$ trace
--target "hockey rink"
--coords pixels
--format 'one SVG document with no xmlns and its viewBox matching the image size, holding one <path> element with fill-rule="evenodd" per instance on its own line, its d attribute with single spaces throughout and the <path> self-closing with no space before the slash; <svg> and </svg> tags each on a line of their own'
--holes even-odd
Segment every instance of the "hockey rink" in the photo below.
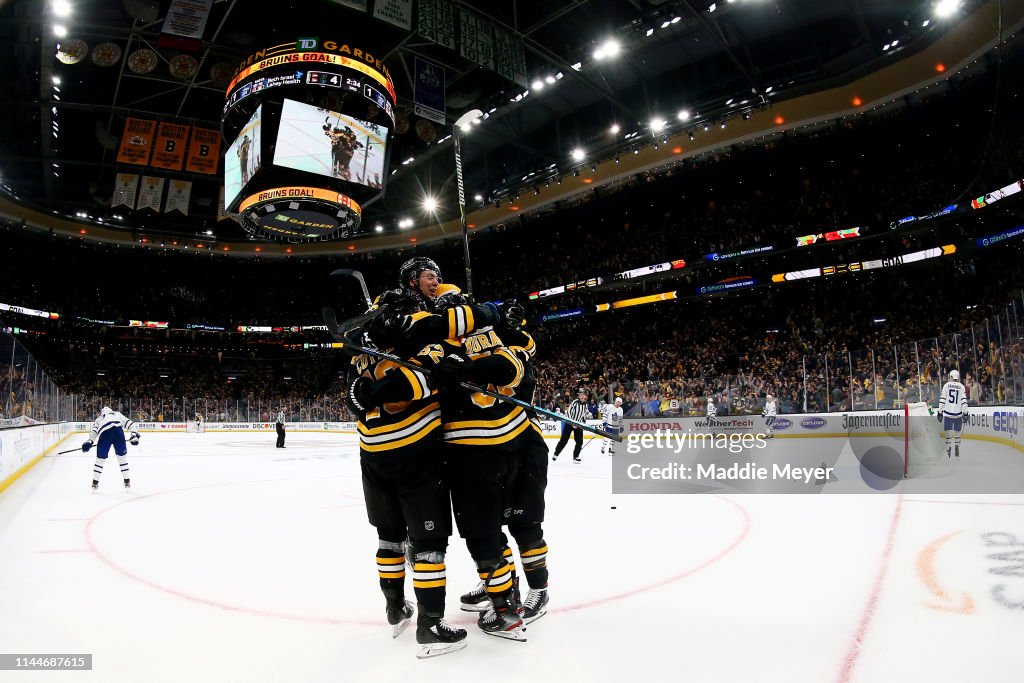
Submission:
<svg viewBox="0 0 1024 683">
<path fill-rule="evenodd" d="M 49 455 L 0 496 L 0 652 L 93 655 L 92 672 L 1 672 L 2 681 L 247 681 L 479 681 L 482 676 L 524 681 L 639 681 L 668 675 L 671 680 L 823 682 L 840 681 L 1020 681 L 1024 662 L 1024 496 L 824 495 L 611 495 L 611 458 L 600 454 L 600 441 L 587 441 L 581 465 L 572 462 L 570 449 L 550 466 L 545 537 L 549 545 L 551 610 L 528 628 L 526 644 L 486 636 L 475 627 L 475 616 L 458 610 L 458 596 L 476 586 L 477 578 L 462 539 L 453 538 L 447 559 L 448 619 L 470 630 L 466 650 L 428 660 L 418 660 L 413 626 L 394 641 L 386 622 L 375 567 L 376 535 L 365 519 L 354 435 L 288 433 L 286 450 L 274 449 L 274 433 L 208 432 L 204 434 L 144 434 L 140 448 L 129 448 L 132 490 L 124 492 L 114 458 L 109 459 L 98 492 L 90 491 L 93 454 Z M 1024 460 L 1024 453 L 993 443 L 966 440 L 956 468 L 988 467 L 1004 459 Z M 806 451 L 811 460 L 822 439 L 776 439 L 771 448 Z M 57 451 L 79 444 L 83 435 L 71 435 Z"/>
</svg>

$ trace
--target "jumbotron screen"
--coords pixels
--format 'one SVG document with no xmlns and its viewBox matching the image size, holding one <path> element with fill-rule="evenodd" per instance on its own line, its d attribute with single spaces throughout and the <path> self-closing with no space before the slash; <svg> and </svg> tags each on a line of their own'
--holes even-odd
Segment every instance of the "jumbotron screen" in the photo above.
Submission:
<svg viewBox="0 0 1024 683">
<path fill-rule="evenodd" d="M 256 173 L 261 165 L 262 119 L 262 104 L 257 110 L 232 144 L 227 149 L 224 159 L 225 205 L 229 206 L 238 198 L 243 188 Z"/>
<path fill-rule="evenodd" d="M 284 99 L 273 163 L 277 166 L 303 171 L 356 183 L 372 188 L 382 188 L 385 170 L 388 130 L 381 126 L 336 112 L 291 100 Z"/>
</svg>

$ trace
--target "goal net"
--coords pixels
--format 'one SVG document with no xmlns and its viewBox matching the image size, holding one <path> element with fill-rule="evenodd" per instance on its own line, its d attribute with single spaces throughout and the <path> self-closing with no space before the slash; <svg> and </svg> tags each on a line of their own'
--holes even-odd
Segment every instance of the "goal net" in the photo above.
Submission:
<svg viewBox="0 0 1024 683">
<path fill-rule="evenodd" d="M 190 420 L 186 422 L 186 433 L 205 433 L 205 420 Z"/>
<path fill-rule="evenodd" d="M 945 448 L 945 441 L 941 426 L 927 403 L 907 403 L 904 409 L 905 415 L 904 474 L 905 478 L 916 477 L 940 477 L 950 474 L 950 467 Z"/>
</svg>

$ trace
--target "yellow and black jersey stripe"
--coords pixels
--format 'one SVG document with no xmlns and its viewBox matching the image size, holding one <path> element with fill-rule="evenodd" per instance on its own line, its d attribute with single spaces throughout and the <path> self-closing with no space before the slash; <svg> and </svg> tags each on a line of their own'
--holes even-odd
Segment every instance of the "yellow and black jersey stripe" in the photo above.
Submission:
<svg viewBox="0 0 1024 683">
<path fill-rule="evenodd" d="M 451 339 L 458 339 L 473 332 L 478 328 L 493 325 L 497 318 L 491 308 L 473 304 L 453 307 L 439 314 L 420 312 L 409 315 L 410 323 L 402 334 L 401 340 L 397 345 L 397 354 L 404 357 L 412 356 L 425 346 Z"/>
<path fill-rule="evenodd" d="M 360 437 L 361 454 L 405 454 L 415 450 L 434 447 L 440 435 L 441 419 L 441 405 L 437 393 L 430 388 L 423 373 L 399 366 L 388 360 L 362 355 L 353 359 L 354 369 L 359 374 L 372 380 L 371 391 L 377 389 L 375 407 L 360 416 L 356 427 Z"/>
<path fill-rule="evenodd" d="M 452 390 L 442 396 L 444 411 L 444 440 L 450 444 L 487 446 L 508 443 L 530 428 L 531 423 L 524 409 L 511 403 L 504 402 L 480 392 Z M 473 360 L 479 383 L 492 392 L 512 396 L 526 375 L 526 367 L 522 359 L 506 347 L 499 332 L 495 329 L 485 328 L 465 337 L 461 343 L 461 352 Z M 458 352 L 459 341 L 448 341 L 443 346 L 447 352 Z"/>
</svg>

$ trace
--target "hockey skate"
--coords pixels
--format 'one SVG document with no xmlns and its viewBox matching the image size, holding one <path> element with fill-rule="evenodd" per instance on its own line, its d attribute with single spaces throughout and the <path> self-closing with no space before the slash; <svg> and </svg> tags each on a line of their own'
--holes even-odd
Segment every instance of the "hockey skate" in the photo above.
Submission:
<svg viewBox="0 0 1024 683">
<path fill-rule="evenodd" d="M 954 453 L 955 457 L 959 458 L 959 445 L 957 445 L 953 448 L 955 448 Z"/>
<path fill-rule="evenodd" d="M 131 489 L 130 482 L 130 480 L 126 479 L 124 481 L 124 487 L 126 491 Z"/>
<path fill-rule="evenodd" d="M 408 627 L 414 614 L 414 607 L 411 601 L 403 599 L 396 600 L 389 600 L 386 609 L 386 613 L 388 622 L 392 627 L 392 637 L 396 638 Z"/>
<path fill-rule="evenodd" d="M 577 457 L 574 457 L 573 460 L 574 463 L 580 463 L 582 462 L 581 458 Z"/>
<path fill-rule="evenodd" d="M 475 589 L 461 596 L 460 601 L 460 606 L 463 611 L 474 612 L 484 612 L 491 608 L 491 603 L 484 587 L 483 581 L 480 581 Z"/>
<path fill-rule="evenodd" d="M 549 599 L 546 587 L 539 589 L 533 589 L 531 588 L 523 604 L 523 610 L 521 613 L 526 624 L 532 623 L 546 614 Z"/>
<path fill-rule="evenodd" d="M 520 642 L 526 642 L 526 638 L 523 619 L 516 611 L 514 607 L 507 603 L 503 606 L 490 609 L 478 618 L 478 627 L 487 634 Z"/>
<path fill-rule="evenodd" d="M 91 488 L 93 492 L 99 491 L 98 490 L 98 486 L 99 482 L 97 480 L 93 480 L 92 483 Z"/>
<path fill-rule="evenodd" d="M 417 657 L 423 659 L 451 653 L 465 648 L 467 633 L 464 629 L 455 628 L 451 626 L 441 618 L 425 616 L 421 614 L 418 618 L 416 634 L 417 641 L 421 647 Z"/>
<path fill-rule="evenodd" d="M 947 446 L 947 458 L 951 458 L 952 456 L 951 447 Z"/>
</svg>

